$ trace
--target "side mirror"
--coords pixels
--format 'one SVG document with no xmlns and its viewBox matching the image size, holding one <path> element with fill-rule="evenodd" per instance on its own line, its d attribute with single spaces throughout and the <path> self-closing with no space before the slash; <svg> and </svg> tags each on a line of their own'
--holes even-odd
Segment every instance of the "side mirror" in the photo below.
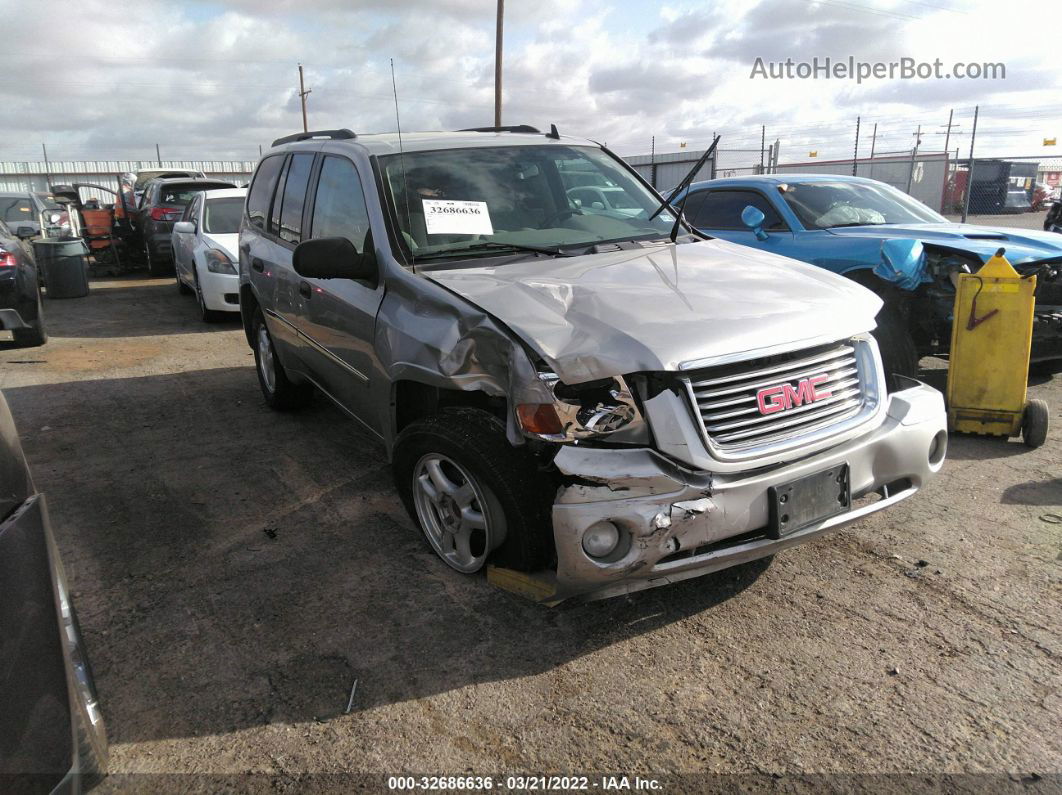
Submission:
<svg viewBox="0 0 1062 795">
<path fill-rule="evenodd" d="M 768 234 L 763 228 L 763 224 L 765 220 L 765 216 L 763 212 L 752 205 L 748 205 L 742 210 L 741 217 L 742 222 L 754 232 L 756 239 L 762 241 L 768 239 Z"/>
<path fill-rule="evenodd" d="M 307 278 L 326 279 L 338 278 L 367 281 L 375 284 L 378 279 L 378 269 L 372 244 L 371 232 L 366 237 L 364 252 L 360 255 L 352 242 L 344 237 L 334 237 L 311 239 L 298 244 L 293 253 L 293 266 L 296 273 Z"/>
<path fill-rule="evenodd" d="M 197 231 L 194 223 L 189 221 L 181 221 L 174 223 L 173 232 L 180 234 L 193 234 Z"/>
<path fill-rule="evenodd" d="M 19 238 L 23 240 L 29 239 L 37 235 L 37 231 L 33 227 L 27 226 L 21 226 L 17 228 L 16 235 Z"/>
<path fill-rule="evenodd" d="M 921 241 L 909 239 L 886 239 L 881 244 L 881 262 L 873 268 L 873 273 L 883 279 L 893 283 L 905 290 L 914 290 L 923 282 L 926 262 L 924 248 Z"/>
</svg>

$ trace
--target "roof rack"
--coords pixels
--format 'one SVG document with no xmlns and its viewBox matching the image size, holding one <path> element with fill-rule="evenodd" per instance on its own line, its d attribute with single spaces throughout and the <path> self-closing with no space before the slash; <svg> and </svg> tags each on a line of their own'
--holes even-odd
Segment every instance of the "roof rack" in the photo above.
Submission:
<svg viewBox="0 0 1062 795">
<path fill-rule="evenodd" d="M 271 146 L 274 147 L 287 143 L 302 141 L 318 138 L 326 138 L 334 140 L 347 140 L 356 138 L 356 134 L 350 129 L 343 128 L 343 129 L 311 131 L 284 136 L 273 141 Z"/>
<path fill-rule="evenodd" d="M 514 126 L 480 127 L 476 128 L 468 128 L 457 130 L 461 132 L 473 132 L 496 133 L 500 132 L 521 133 L 540 134 L 540 130 L 529 125 L 516 125 Z"/>
</svg>

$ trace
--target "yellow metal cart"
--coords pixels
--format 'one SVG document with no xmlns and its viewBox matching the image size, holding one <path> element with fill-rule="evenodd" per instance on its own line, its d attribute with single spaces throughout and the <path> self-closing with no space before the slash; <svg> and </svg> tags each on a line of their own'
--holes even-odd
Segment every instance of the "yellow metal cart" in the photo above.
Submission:
<svg viewBox="0 0 1062 795">
<path fill-rule="evenodd" d="M 1000 249 L 976 274 L 959 274 L 956 293 L 947 389 L 949 430 L 953 431 L 1013 437 L 1020 433 L 1025 444 L 1033 448 L 1041 446 L 1046 439 L 1049 422 L 1048 405 L 1042 400 L 1027 400 L 1026 391 L 1031 344 L 1036 276 L 1022 277 L 1004 257 L 1005 249 Z"/>
</svg>

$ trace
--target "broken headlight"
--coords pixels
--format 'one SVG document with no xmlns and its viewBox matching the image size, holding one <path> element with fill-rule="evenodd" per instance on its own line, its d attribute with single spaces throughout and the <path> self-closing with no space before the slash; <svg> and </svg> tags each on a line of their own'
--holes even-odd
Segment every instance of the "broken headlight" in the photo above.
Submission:
<svg viewBox="0 0 1062 795">
<path fill-rule="evenodd" d="M 644 420 L 626 381 L 619 376 L 571 385 L 565 384 L 554 373 L 540 373 L 539 378 L 551 391 L 554 398 L 553 403 L 538 403 L 520 404 L 516 406 L 517 419 L 524 434 L 533 438 L 556 442 L 575 442 L 586 439 L 602 439 L 610 436 L 612 441 L 641 444 L 648 443 L 648 434 Z"/>
</svg>

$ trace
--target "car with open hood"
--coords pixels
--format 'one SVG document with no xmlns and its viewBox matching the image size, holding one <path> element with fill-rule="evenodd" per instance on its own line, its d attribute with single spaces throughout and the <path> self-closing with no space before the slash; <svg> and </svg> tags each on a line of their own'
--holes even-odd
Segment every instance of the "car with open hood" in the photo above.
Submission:
<svg viewBox="0 0 1062 795">
<path fill-rule="evenodd" d="M 942 467 L 947 440 L 941 393 L 912 380 L 890 392 L 872 331 L 881 300 L 858 284 L 812 266 L 705 236 L 682 224 L 657 194 L 622 160 L 597 143 L 523 126 L 440 133 L 357 135 L 348 130 L 301 133 L 277 140 L 260 161 L 250 186 L 239 236 L 240 308 L 264 400 L 278 411 L 303 407 L 317 391 L 330 398 L 379 442 L 392 463 L 398 494 L 432 550 L 453 569 L 469 574 L 487 568 L 492 579 L 550 604 L 572 596 L 606 596 L 668 583 L 774 554 L 912 496 Z M 572 188 L 593 185 L 615 194 L 608 204 L 573 199 Z"/>
<path fill-rule="evenodd" d="M 705 234 L 808 263 L 852 279 L 876 292 L 885 301 L 876 332 L 888 370 L 906 375 L 916 375 L 919 356 L 946 353 L 950 347 L 955 273 L 975 272 L 1002 247 L 1009 262 L 1023 275 L 1037 275 L 1032 362 L 1062 359 L 1062 237 L 1034 230 L 953 223 L 891 185 L 871 179 L 834 175 L 774 174 L 715 179 L 696 183 L 670 197 L 675 206 L 684 201 L 684 218 Z M 904 273 L 884 265 L 882 247 L 892 240 L 909 240 L 920 244 L 920 254 Z"/>
</svg>

